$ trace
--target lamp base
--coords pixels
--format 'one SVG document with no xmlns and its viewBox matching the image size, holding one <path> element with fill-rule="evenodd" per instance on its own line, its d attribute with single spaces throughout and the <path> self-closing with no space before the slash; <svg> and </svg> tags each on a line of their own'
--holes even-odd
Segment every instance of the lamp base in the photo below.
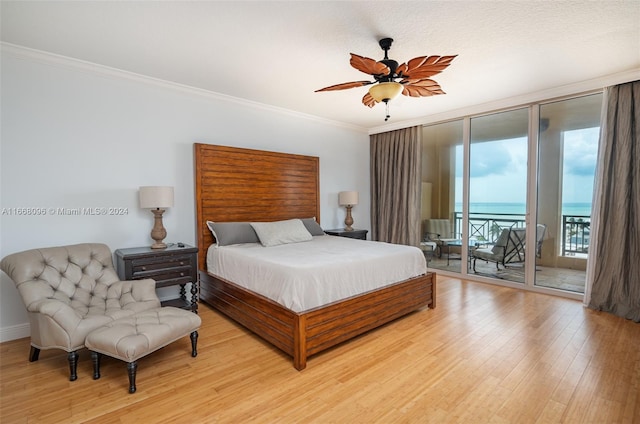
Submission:
<svg viewBox="0 0 640 424">
<path fill-rule="evenodd" d="M 162 216 L 165 211 L 164 209 L 153 209 L 151 210 L 154 215 L 154 226 L 151 232 L 151 238 L 156 242 L 149 247 L 152 249 L 166 249 L 167 245 L 163 241 L 167 234 L 166 230 L 163 225 Z"/>
<path fill-rule="evenodd" d="M 351 213 L 352 206 L 347 204 L 346 208 L 347 214 L 344 222 L 345 224 L 345 231 L 353 231 L 352 225 L 354 221 L 353 220 Z"/>
</svg>

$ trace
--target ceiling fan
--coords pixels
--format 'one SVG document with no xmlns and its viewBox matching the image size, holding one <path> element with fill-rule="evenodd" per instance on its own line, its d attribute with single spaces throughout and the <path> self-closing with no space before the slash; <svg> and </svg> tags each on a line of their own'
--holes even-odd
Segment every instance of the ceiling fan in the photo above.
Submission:
<svg viewBox="0 0 640 424">
<path fill-rule="evenodd" d="M 384 52 L 384 59 L 378 61 L 351 53 L 350 64 L 356 69 L 367 74 L 372 75 L 375 81 L 357 81 L 338 84 L 326 87 L 315 91 L 316 92 L 341 90 L 369 85 L 373 85 L 362 99 L 363 104 L 371 108 L 380 102 L 384 102 L 387 106 L 385 122 L 390 118 L 388 102 L 400 94 L 412 97 L 425 97 L 440 94 L 445 94 L 438 83 L 430 78 L 447 68 L 457 55 L 447 56 L 423 56 L 412 59 L 406 63 L 399 65 L 397 61 L 388 58 L 388 51 L 393 43 L 393 38 L 384 38 L 378 42 Z"/>
</svg>

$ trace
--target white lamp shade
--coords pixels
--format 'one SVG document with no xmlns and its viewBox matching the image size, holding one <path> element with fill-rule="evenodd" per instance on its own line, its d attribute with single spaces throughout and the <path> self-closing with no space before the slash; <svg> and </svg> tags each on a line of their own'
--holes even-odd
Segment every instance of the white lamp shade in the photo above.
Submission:
<svg viewBox="0 0 640 424">
<path fill-rule="evenodd" d="M 173 207 L 174 203 L 174 188 L 169 186 L 144 186 L 139 188 L 139 198 L 140 208 L 147 209 L 163 209 Z"/>
<path fill-rule="evenodd" d="M 343 206 L 350 205 L 354 205 L 358 204 L 358 200 L 359 200 L 357 191 L 344 191 L 339 193 L 339 204 Z"/>
<path fill-rule="evenodd" d="M 404 88 L 402 84 L 395 82 L 383 82 L 375 85 L 371 86 L 369 90 L 369 94 L 378 102 L 387 101 L 395 98 L 402 92 Z"/>
</svg>

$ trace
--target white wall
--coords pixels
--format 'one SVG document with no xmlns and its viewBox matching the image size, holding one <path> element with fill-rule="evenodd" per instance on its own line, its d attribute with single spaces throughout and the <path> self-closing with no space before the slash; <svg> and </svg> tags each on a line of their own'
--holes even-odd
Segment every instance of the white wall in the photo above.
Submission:
<svg viewBox="0 0 640 424">
<path fill-rule="evenodd" d="M 297 114 L 148 80 L 41 54 L 2 50 L 1 87 L 0 209 L 0 257 L 26 249 L 86 242 L 104 242 L 113 249 L 149 245 L 153 215 L 137 207 L 137 188 L 143 185 L 169 185 L 175 187 L 175 206 L 165 213 L 164 224 L 168 232 L 167 241 L 195 244 L 195 223 L 193 173 L 193 142 L 200 142 L 318 156 L 320 160 L 321 224 L 325 229 L 342 227 L 345 211 L 337 206 L 337 193 L 343 190 L 359 190 L 361 202 L 353 211 L 356 227 L 369 229 L 369 137 L 365 132 Z M 15 286 L 5 274 L 0 275 L 0 341 L 29 336 L 27 314 Z M 126 208 L 127 214 L 116 216 L 63 216 L 51 212 L 51 208 L 104 208 Z M 14 208 L 43 208 L 47 214 L 36 216 L 16 215 Z"/>
</svg>

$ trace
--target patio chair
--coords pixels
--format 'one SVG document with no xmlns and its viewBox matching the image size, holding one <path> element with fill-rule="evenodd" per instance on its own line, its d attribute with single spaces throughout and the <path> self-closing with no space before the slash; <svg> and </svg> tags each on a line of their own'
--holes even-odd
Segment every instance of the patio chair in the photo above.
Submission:
<svg viewBox="0 0 640 424">
<path fill-rule="evenodd" d="M 499 237 L 494 245 L 489 247 L 480 247 L 471 251 L 471 257 L 473 261 L 473 271 L 476 272 L 476 260 L 479 259 L 496 263 L 496 268 L 500 271 L 500 263 L 505 269 L 508 264 L 525 262 L 525 228 L 512 228 L 503 229 Z"/>
<path fill-rule="evenodd" d="M 536 257 L 541 258 L 541 252 L 544 236 L 546 232 L 546 225 L 544 224 L 537 224 L 536 229 Z"/>
<path fill-rule="evenodd" d="M 429 241 L 424 241 L 420 242 L 420 248 L 422 251 L 424 255 L 427 262 L 427 264 L 432 260 L 437 248 L 437 244 L 435 242 Z"/>
<path fill-rule="evenodd" d="M 424 241 L 433 242 L 437 245 L 436 252 L 437 256 L 441 258 L 444 247 L 449 254 L 450 247 L 447 245 L 452 242 L 457 242 L 461 239 L 452 231 L 450 219 L 429 219 L 424 221 L 424 227 L 425 231 L 424 236 Z"/>
</svg>

